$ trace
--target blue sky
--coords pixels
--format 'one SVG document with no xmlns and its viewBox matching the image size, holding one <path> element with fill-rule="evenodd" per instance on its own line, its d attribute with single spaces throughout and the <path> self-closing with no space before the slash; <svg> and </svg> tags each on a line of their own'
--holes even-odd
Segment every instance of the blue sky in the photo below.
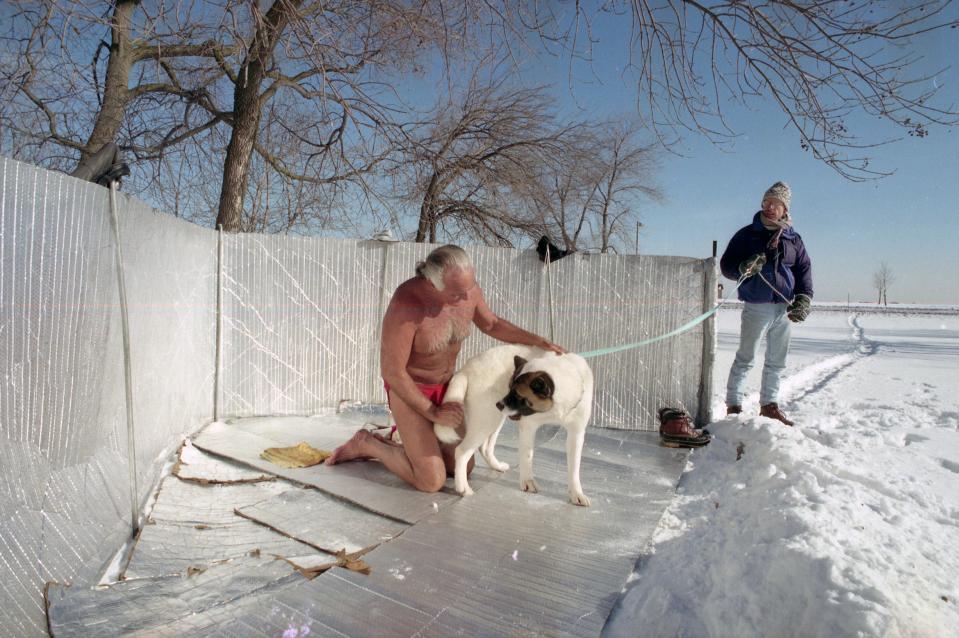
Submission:
<svg viewBox="0 0 959 638">
<path fill-rule="evenodd" d="M 730 145 L 722 148 L 693 133 L 686 134 L 675 155 L 664 150 L 655 179 L 666 197 L 662 203 L 635 202 L 644 226 L 640 233 L 640 253 L 708 257 L 715 239 L 721 252 L 734 232 L 750 221 L 766 188 L 779 179 L 789 183 L 793 191 L 791 214 L 812 258 L 817 300 L 875 300 L 872 278 L 881 261 L 887 262 L 896 278 L 888 294 L 891 302 L 959 304 L 959 170 L 959 130 L 931 126 L 929 138 L 905 138 L 900 142 L 871 150 L 874 168 L 896 171 L 891 177 L 862 183 L 850 182 L 800 149 L 797 133 L 785 127 L 785 117 L 773 104 L 756 99 L 746 108 L 730 106 L 725 111 L 732 128 L 741 135 Z M 569 119 L 602 119 L 613 116 L 628 116 L 636 112 L 637 94 L 633 79 L 622 68 L 627 60 L 628 18 L 607 17 L 594 23 L 596 42 L 592 66 L 577 62 L 571 70 L 566 56 L 532 55 L 532 50 L 516 49 L 525 67 L 515 76 L 519 84 L 552 84 L 558 110 Z M 916 74 L 932 73 L 950 64 L 959 50 L 959 29 L 942 29 L 919 41 L 915 50 L 926 57 Z M 427 77 L 414 78 L 399 88 L 423 109 L 434 102 L 436 77 L 427 72 Z M 959 110 L 959 70 L 941 70 L 934 80 L 940 88 L 939 105 Z M 866 142 L 886 137 L 889 132 L 880 121 L 852 120 L 852 127 Z M 959 20 L 959 3 L 953 3 L 945 19 Z M 625 249 L 631 250 L 633 232 Z"/>
<path fill-rule="evenodd" d="M 900 303 L 959 304 L 959 150 L 959 131 L 935 126 L 925 139 L 906 137 L 901 141 L 869 151 L 874 168 L 896 173 L 878 181 L 852 183 L 799 149 L 798 135 L 785 127 L 785 117 L 770 104 L 756 100 L 748 108 L 731 108 L 726 115 L 739 136 L 730 148 L 721 149 L 697 135 L 687 134 L 679 148 L 682 156 L 663 152 L 658 181 L 667 199 L 661 203 L 641 203 L 640 253 L 708 257 L 713 239 L 718 241 L 720 254 L 734 232 L 750 221 L 766 188 L 779 179 L 789 183 L 793 191 L 791 213 L 812 257 L 817 300 L 875 300 L 872 277 L 882 260 L 889 265 L 895 277 L 887 298 Z M 591 73 L 581 66 L 572 70 L 577 81 L 595 72 L 599 80 L 569 88 L 567 62 L 540 58 L 530 65 L 529 81 L 554 83 L 563 111 L 571 116 L 588 114 L 598 117 L 635 112 L 636 89 L 619 70 L 626 58 L 623 49 L 603 46 L 607 34 L 598 29 L 601 45 L 596 48 Z M 916 50 L 926 56 L 921 71 L 938 70 L 950 64 L 959 48 L 959 29 L 943 29 L 931 35 Z M 940 106 L 959 107 L 959 71 L 950 68 L 936 75 Z M 888 127 L 861 118 L 853 121 L 857 134 L 870 141 L 888 136 Z M 950 9 L 955 19 L 959 7 Z"/>
</svg>

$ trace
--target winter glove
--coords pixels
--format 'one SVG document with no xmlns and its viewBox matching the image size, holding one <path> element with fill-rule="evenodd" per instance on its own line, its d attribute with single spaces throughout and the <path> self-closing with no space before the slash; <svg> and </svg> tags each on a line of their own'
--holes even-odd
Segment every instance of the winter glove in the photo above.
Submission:
<svg viewBox="0 0 959 638">
<path fill-rule="evenodd" d="M 790 321 L 797 323 L 804 321 L 811 311 L 811 299 L 808 295 L 802 294 L 797 294 L 793 302 L 787 307 L 787 316 Z"/>
<path fill-rule="evenodd" d="M 739 271 L 742 277 L 749 278 L 761 271 L 766 262 L 766 256 L 762 253 L 757 253 L 740 263 L 739 267 Z"/>
</svg>

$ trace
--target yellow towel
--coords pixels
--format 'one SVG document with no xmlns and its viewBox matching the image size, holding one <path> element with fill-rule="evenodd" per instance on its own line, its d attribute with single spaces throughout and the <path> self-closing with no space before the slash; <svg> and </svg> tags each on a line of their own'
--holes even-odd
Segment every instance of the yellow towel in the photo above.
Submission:
<svg viewBox="0 0 959 638">
<path fill-rule="evenodd" d="M 295 446 L 283 448 L 269 448 L 263 451 L 260 457 L 284 468 L 297 468 L 313 466 L 322 462 L 333 453 L 332 452 L 313 448 L 304 441 Z"/>
</svg>

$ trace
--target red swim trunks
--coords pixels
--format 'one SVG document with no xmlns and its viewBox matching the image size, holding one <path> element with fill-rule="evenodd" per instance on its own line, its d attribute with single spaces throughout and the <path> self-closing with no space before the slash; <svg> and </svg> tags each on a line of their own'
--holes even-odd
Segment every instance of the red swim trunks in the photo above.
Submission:
<svg viewBox="0 0 959 638">
<path fill-rule="evenodd" d="M 435 405 L 439 406 L 442 402 L 448 387 L 448 383 L 442 384 L 415 384 L 421 393 Z M 388 403 L 389 405 L 389 392 L 390 388 L 389 384 L 384 381 L 384 386 L 387 393 Z"/>
</svg>

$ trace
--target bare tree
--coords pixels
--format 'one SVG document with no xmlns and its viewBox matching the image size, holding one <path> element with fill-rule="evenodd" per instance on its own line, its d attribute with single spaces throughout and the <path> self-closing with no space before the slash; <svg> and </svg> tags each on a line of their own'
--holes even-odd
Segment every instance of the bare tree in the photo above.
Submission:
<svg viewBox="0 0 959 638">
<path fill-rule="evenodd" d="M 567 250 L 594 249 L 604 253 L 615 250 L 614 238 L 626 239 L 626 234 L 639 217 L 639 204 L 645 200 L 659 201 L 663 197 L 654 180 L 656 149 L 654 144 L 640 139 L 641 132 L 635 124 L 623 121 L 612 121 L 582 128 L 567 142 L 567 150 L 562 156 L 540 166 L 535 182 L 530 183 L 531 192 L 528 198 L 537 218 L 542 219 L 549 233 L 561 241 Z"/>
<path fill-rule="evenodd" d="M 274 0 L 265 4 L 231 0 L 217 6 L 162 0 L 147 7 L 134 0 L 118 0 L 105 16 L 90 17 L 82 0 L 56 0 L 37 6 L 21 1 L 4 39 L 3 74 L 17 90 L 5 93 L 0 118 L 13 131 L 10 143 L 21 157 L 61 168 L 112 140 L 153 168 L 152 176 L 139 175 L 141 188 L 169 181 L 173 170 L 178 188 L 196 184 L 206 191 L 212 175 L 220 175 L 215 222 L 230 230 L 311 224 L 318 216 L 288 215 L 285 223 L 266 222 L 243 207 L 252 193 L 300 194 L 310 201 L 336 202 L 352 186 L 369 191 L 368 175 L 394 149 L 403 108 L 391 85 L 377 75 L 413 71 L 414 62 L 426 52 L 437 51 L 442 55 L 468 52 L 471 34 L 486 27 L 473 10 L 487 11 L 485 4 L 431 0 L 412 4 L 399 0 L 356 1 Z M 98 29 L 109 29 L 110 43 L 102 42 L 84 58 L 92 63 L 72 62 Z M 65 60 L 71 84 L 65 87 L 53 63 Z"/>
<path fill-rule="evenodd" d="M 635 207 L 641 199 L 662 200 L 662 194 L 653 182 L 651 176 L 655 169 L 653 148 L 651 144 L 641 144 L 638 138 L 639 132 L 636 126 L 624 123 L 615 123 L 600 128 L 594 136 L 596 152 L 595 169 L 592 174 L 594 182 L 593 189 L 595 196 L 591 209 L 597 221 L 600 252 L 605 253 L 609 251 L 611 238 L 622 231 L 626 220 L 638 221 Z"/>
<path fill-rule="evenodd" d="M 545 163 L 537 167 L 535 177 L 524 185 L 526 201 L 536 219 L 542 220 L 544 233 L 560 241 L 567 251 L 579 251 L 581 238 L 589 233 L 588 214 L 596 193 L 591 185 L 593 172 L 590 162 L 592 158 L 588 150 L 587 142 L 590 138 L 586 131 L 582 131 L 569 143 L 567 152 L 554 161 Z"/>
<path fill-rule="evenodd" d="M 543 228 L 535 219 L 524 215 L 527 208 L 516 204 L 535 171 L 567 150 L 566 139 L 576 127 L 558 123 L 550 108 L 550 101 L 542 88 L 512 89 L 499 82 L 489 86 L 480 86 L 474 81 L 465 89 L 459 99 L 436 108 L 431 124 L 410 135 L 410 164 L 418 172 L 408 199 L 420 201 L 415 241 L 436 241 L 438 229 L 442 227 L 452 234 L 464 233 L 491 243 L 509 245 L 517 235 L 534 235 Z"/>
<path fill-rule="evenodd" d="M 108 142 L 121 141 L 123 148 L 140 159 L 154 156 L 216 125 L 225 115 L 212 107 L 205 87 L 216 74 L 215 57 L 229 52 L 211 39 L 214 27 L 193 18 L 200 12 L 191 5 L 171 7 L 161 1 L 144 9 L 137 0 L 116 0 L 99 16 L 83 0 L 60 0 L 40 3 L 16 2 L 7 8 L 6 29 L 0 35 L 3 56 L 0 65 L 0 76 L 8 86 L 0 112 L 0 119 L 16 155 L 66 170 L 79 160 L 86 159 Z M 191 107 L 204 104 L 208 113 L 199 113 Z M 97 40 L 97 36 L 105 31 L 109 40 Z"/>
<path fill-rule="evenodd" d="M 888 305 L 887 293 L 888 289 L 895 280 L 895 277 L 889 265 L 883 260 L 873 275 L 873 283 L 878 292 L 878 297 L 877 304 Z"/>
<path fill-rule="evenodd" d="M 135 157 L 133 184 L 188 216 L 231 229 L 306 229 L 349 221 L 332 213 L 345 201 L 361 201 L 371 213 L 383 195 L 376 186 L 399 142 L 410 137 L 408 109 L 395 89 L 425 55 L 438 55 L 451 77 L 450 59 L 468 58 L 475 67 L 498 68 L 503 46 L 516 58 L 563 46 L 571 61 L 590 58 L 602 22 L 629 19 L 626 60 L 637 82 L 640 123 L 668 145 L 686 128 L 720 141 L 736 135 L 724 118 L 728 105 L 765 98 L 778 105 L 801 146 L 851 180 L 884 175 L 869 164 L 868 149 L 886 140 L 860 140 L 854 131 L 856 113 L 880 117 L 905 134 L 925 137 L 933 123 L 955 125 L 956 108 L 935 106 L 933 85 L 915 74 L 917 58 L 906 45 L 933 30 L 958 24 L 944 12 L 949 0 L 923 0 L 913 3 L 772 0 L 768 2 L 669 0 L 646 4 L 619 0 L 598 4 L 495 0 L 331 0 L 290 0 L 201 2 L 116 0 L 103 6 L 84 0 L 11 0 L 0 7 L 0 144 L 17 158 L 67 170 L 111 139 Z M 431 198 L 419 201 L 418 236 L 430 237 L 439 222 L 504 241 L 518 213 L 490 227 L 472 227 L 476 202 L 495 202 L 500 215 L 515 203 L 520 173 L 544 158 L 527 147 L 503 150 L 481 171 L 465 172 L 439 189 L 449 168 L 438 162 Z M 610 249 L 624 207 L 611 206 L 587 225 L 599 250 Z M 436 155 L 441 130 L 416 140 Z M 517 176 L 511 184 L 492 180 L 512 165 Z M 584 200 L 578 179 L 568 184 L 580 205 Z M 461 114 L 448 111 L 450 131 Z M 576 243 L 584 236 L 564 223 Z M 288 209 L 292 197 L 305 204 Z"/>
<path fill-rule="evenodd" d="M 309 193 L 311 197 L 332 199 L 344 183 L 360 182 L 393 148 L 384 143 L 393 124 L 391 110 L 383 96 L 369 90 L 378 86 L 367 72 L 367 67 L 403 66 L 416 57 L 415 44 L 441 37 L 432 13 L 410 10 L 401 2 L 355 2 L 348 0 L 332 3 L 302 0 L 274 0 L 262 14 L 254 4 L 249 6 L 248 28 L 241 38 L 245 45 L 243 58 L 221 64 L 233 86 L 232 129 L 224 160 L 217 224 L 228 230 L 244 229 L 243 216 L 254 156 L 276 175 L 275 182 L 286 192 Z"/>
<path fill-rule="evenodd" d="M 949 0 L 925 0 L 908 3 L 862 0 L 858 2 L 771 0 L 765 2 L 676 0 L 656 2 L 612 1 L 596 5 L 576 2 L 571 11 L 554 3 L 535 3 L 523 23 L 539 33 L 545 46 L 565 46 L 571 61 L 592 58 L 592 46 L 600 40 L 596 25 L 612 19 L 631 21 L 627 40 L 622 43 L 637 84 L 639 109 L 644 125 L 655 131 L 668 145 L 681 130 L 693 130 L 721 143 L 736 134 L 724 117 L 729 104 L 743 104 L 755 98 L 770 100 L 780 108 L 799 145 L 848 179 L 861 180 L 889 174 L 870 166 L 868 149 L 890 140 L 863 140 L 855 133 L 853 116 L 860 114 L 881 118 L 903 134 L 926 137 L 930 124 L 956 125 L 959 113 L 953 105 L 937 106 L 933 98 L 938 89 L 924 76 L 915 73 L 920 57 L 908 44 L 933 30 L 957 27 L 958 21 L 948 12 Z M 603 38 L 604 48 L 617 44 Z"/>
</svg>

